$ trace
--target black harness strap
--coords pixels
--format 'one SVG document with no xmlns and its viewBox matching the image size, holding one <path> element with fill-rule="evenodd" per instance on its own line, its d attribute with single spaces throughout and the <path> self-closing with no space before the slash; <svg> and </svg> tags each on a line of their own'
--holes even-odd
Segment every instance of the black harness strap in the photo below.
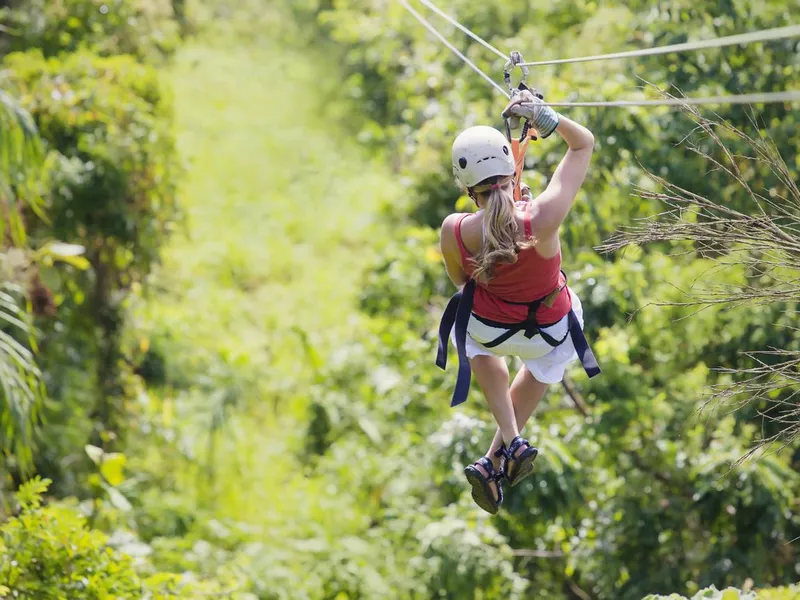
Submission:
<svg viewBox="0 0 800 600">
<path fill-rule="evenodd" d="M 473 303 L 475 284 L 474 280 L 470 279 L 462 290 L 453 295 L 448 303 L 441 321 L 439 331 L 439 342 L 436 363 L 441 369 L 445 370 L 447 359 L 447 348 L 450 332 L 455 325 L 455 332 L 458 361 L 458 373 L 451 406 L 455 406 L 462 403 L 466 400 L 469 391 L 471 380 L 471 370 L 466 351 L 466 333 Z"/>
<path fill-rule="evenodd" d="M 568 316 L 569 332 L 571 336 L 575 350 L 588 377 L 591 378 L 601 373 L 601 370 L 595 356 L 588 343 L 574 310 L 570 310 Z"/>
<path fill-rule="evenodd" d="M 559 341 L 544 330 L 547 326 L 540 326 L 534 321 L 527 320 L 521 323 L 509 326 L 508 323 L 502 326 L 506 328 L 505 332 L 493 340 L 482 344 L 485 348 L 493 348 L 498 346 L 512 337 L 520 331 L 524 331 L 524 335 L 528 340 L 539 334 L 551 347 L 556 347 L 563 343 L 569 334 L 569 330 Z M 485 321 L 476 315 L 477 319 L 485 323 Z"/>
<path fill-rule="evenodd" d="M 475 285 L 474 280 L 470 279 L 462 290 L 452 296 L 445 309 L 440 324 L 436 365 L 445 370 L 447 360 L 447 348 L 450 332 L 455 327 L 456 346 L 459 364 L 456 384 L 451 403 L 452 408 L 466 401 L 471 383 L 471 369 L 466 353 L 466 338 L 469 319 L 472 313 Z M 493 340 L 482 345 L 487 348 L 495 348 L 520 331 L 529 339 L 538 334 L 552 347 L 560 346 L 569 335 L 588 378 L 596 377 L 601 371 L 573 309 L 568 314 L 568 329 L 562 340 L 557 340 L 543 329 L 556 324 L 540 325 L 536 319 L 536 313 L 541 304 L 554 300 L 565 284 L 544 297 L 528 303 L 504 301 L 510 304 L 525 305 L 529 307 L 526 320 L 517 324 L 500 323 L 474 315 L 480 321 L 493 327 L 506 328 L 505 332 Z"/>
</svg>

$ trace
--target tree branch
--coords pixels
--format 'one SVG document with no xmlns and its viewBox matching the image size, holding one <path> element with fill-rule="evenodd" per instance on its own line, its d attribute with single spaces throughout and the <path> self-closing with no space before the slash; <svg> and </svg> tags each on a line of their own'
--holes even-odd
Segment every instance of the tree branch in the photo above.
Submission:
<svg viewBox="0 0 800 600">
<path fill-rule="evenodd" d="M 589 416 L 590 410 L 587 404 L 579 392 L 575 388 L 569 378 L 565 375 L 562 381 L 562 386 L 564 390 L 574 403 L 576 410 L 582 414 L 585 417 Z"/>
<path fill-rule="evenodd" d="M 571 591 L 582 600 L 592 600 L 592 598 L 589 594 L 579 587 L 575 581 L 571 578 L 567 578 L 567 582 L 569 586 Z"/>
<path fill-rule="evenodd" d="M 512 549 L 512 555 L 517 557 L 540 558 L 559 558 L 567 556 L 564 552 L 558 551 L 539 550 L 529 549 Z"/>
</svg>

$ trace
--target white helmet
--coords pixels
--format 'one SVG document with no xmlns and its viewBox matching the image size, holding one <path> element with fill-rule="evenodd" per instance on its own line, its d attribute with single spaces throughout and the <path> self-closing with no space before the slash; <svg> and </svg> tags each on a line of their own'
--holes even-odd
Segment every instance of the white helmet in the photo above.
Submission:
<svg viewBox="0 0 800 600">
<path fill-rule="evenodd" d="M 489 177 L 498 176 L 509 176 L 515 173 L 515 164 L 510 144 L 506 138 L 500 131 L 488 126 L 474 126 L 463 131 L 456 139 L 452 148 L 453 171 L 455 176 L 464 187 L 471 188 Z"/>
</svg>

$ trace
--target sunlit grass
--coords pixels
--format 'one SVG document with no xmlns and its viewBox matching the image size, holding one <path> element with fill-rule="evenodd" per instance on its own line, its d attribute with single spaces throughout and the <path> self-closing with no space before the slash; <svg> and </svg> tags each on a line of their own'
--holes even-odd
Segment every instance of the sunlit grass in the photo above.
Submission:
<svg viewBox="0 0 800 600">
<path fill-rule="evenodd" d="M 285 59 L 268 51 L 224 50 L 193 45 L 181 53 L 174 71 L 180 150 L 191 168 L 181 196 L 188 215 L 188 237 L 177 237 L 167 252 L 160 283 L 178 293 L 173 299 L 158 298 L 161 310 L 176 306 L 189 327 L 182 332 L 192 344 L 213 336 L 215 346 L 219 345 L 221 330 L 241 348 L 251 350 L 263 346 L 267 334 L 290 331 L 296 325 L 310 332 L 340 331 L 351 309 L 365 259 L 369 259 L 371 238 L 382 235 L 373 218 L 376 207 L 392 193 L 387 187 L 388 175 L 376 171 L 354 147 L 353 141 L 328 132 L 323 111 L 325 98 L 314 97 L 313 80 L 317 75 L 308 65 L 292 65 L 290 82 Z"/>
<path fill-rule="evenodd" d="M 212 479 L 204 477 L 206 466 L 175 474 L 184 490 L 221 517 L 239 518 L 265 528 L 280 527 L 287 533 L 295 522 L 316 521 L 318 530 L 333 533 L 347 528 L 347 518 L 339 511 L 326 509 L 323 483 L 304 478 L 301 465 L 287 450 L 295 447 L 302 432 L 302 409 L 311 374 L 298 330 L 306 334 L 322 358 L 347 340 L 359 319 L 356 305 L 363 273 L 376 238 L 387 235 L 379 215 L 380 208 L 397 197 L 399 190 L 385 166 L 369 158 L 343 127 L 329 120 L 331 99 L 319 91 L 331 88 L 337 74 L 333 59 L 294 60 L 297 55 L 263 40 L 259 44 L 199 41 L 188 45 L 179 54 L 169 77 L 174 88 L 179 149 L 189 168 L 180 196 L 187 215 L 186 228 L 174 235 L 153 283 L 155 291 L 136 308 L 137 328 L 148 334 L 166 355 L 170 377 L 188 379 L 192 388 L 177 395 L 169 389 L 153 392 L 153 397 L 175 396 L 176 423 L 195 422 L 180 431 L 197 453 L 198 465 L 207 459 L 208 413 L 219 398 L 207 390 L 228 386 L 235 390 L 237 407 L 226 415 L 223 431 L 215 439 Z M 149 447 L 147 460 L 159 460 L 158 448 Z"/>
</svg>

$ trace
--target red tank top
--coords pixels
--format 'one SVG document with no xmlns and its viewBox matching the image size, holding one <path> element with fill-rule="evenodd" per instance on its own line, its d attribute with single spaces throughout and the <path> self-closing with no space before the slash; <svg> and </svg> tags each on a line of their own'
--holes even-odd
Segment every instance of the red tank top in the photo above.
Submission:
<svg viewBox="0 0 800 600">
<path fill-rule="evenodd" d="M 525 305 L 505 303 L 504 299 L 513 302 L 530 302 L 548 295 L 560 286 L 564 286 L 551 307 L 541 304 L 537 312 L 537 320 L 541 325 L 555 323 L 568 314 L 571 308 L 571 299 L 564 275 L 561 271 L 561 252 L 549 259 L 543 258 L 534 246 L 519 252 L 517 263 L 498 265 L 495 270 L 495 276 L 487 283 L 480 283 L 476 286 L 473 304 L 473 312 L 483 318 L 504 323 L 517 323 L 526 320 L 528 309 Z M 463 270 L 470 277 L 475 269 L 461 236 L 461 222 L 470 214 L 462 214 L 455 224 L 455 235 L 461 255 Z M 526 238 L 531 237 L 530 203 L 527 203 L 524 220 L 524 229 Z"/>
</svg>

